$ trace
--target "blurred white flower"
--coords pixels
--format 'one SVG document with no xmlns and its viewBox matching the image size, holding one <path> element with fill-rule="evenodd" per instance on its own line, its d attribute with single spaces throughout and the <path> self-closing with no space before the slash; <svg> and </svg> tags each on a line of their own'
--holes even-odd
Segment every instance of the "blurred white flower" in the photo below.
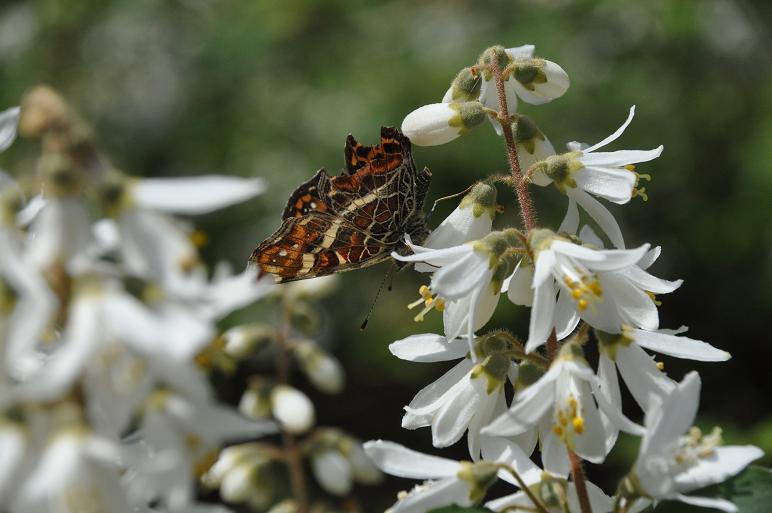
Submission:
<svg viewBox="0 0 772 513">
<path fill-rule="evenodd" d="M 13 107 L 0 112 L 0 152 L 1 152 L 9 148 L 16 138 L 20 112 L 20 107 Z"/>
<path fill-rule="evenodd" d="M 313 404 L 305 394 L 295 388 L 288 385 L 281 384 L 274 387 L 271 393 L 271 407 L 274 418 L 278 420 L 283 429 L 291 433 L 298 434 L 308 431 L 313 425 L 315 421 L 315 410 Z"/>
</svg>

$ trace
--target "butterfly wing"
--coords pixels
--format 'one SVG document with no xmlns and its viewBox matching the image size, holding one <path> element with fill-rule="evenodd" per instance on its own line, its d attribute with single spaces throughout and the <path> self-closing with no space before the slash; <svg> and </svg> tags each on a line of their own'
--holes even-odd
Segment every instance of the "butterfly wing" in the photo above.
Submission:
<svg viewBox="0 0 772 513">
<path fill-rule="evenodd" d="M 406 216 L 405 205 L 415 208 L 416 171 L 410 151 L 410 141 L 396 129 L 384 127 L 381 133 L 381 144 L 371 147 L 362 146 L 350 136 L 345 149 L 347 169 L 341 175 L 329 177 L 323 169 L 319 171 L 292 194 L 285 209 L 281 227 L 253 251 L 249 261 L 258 264 L 263 272 L 274 274 L 283 282 L 324 275 L 368 266 L 387 259 L 400 242 Z"/>
</svg>

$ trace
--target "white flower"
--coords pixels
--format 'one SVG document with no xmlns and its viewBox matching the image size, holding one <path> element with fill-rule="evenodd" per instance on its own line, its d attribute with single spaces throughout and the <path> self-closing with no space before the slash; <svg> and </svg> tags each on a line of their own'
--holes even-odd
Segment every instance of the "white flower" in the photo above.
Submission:
<svg viewBox="0 0 772 513">
<path fill-rule="evenodd" d="M 0 460 L 0 508 L 6 509 L 8 502 L 7 498 L 12 496 L 23 481 L 24 474 L 22 470 L 28 448 L 28 435 L 23 425 L 0 416 L 0 452 L 3 456 Z"/>
<path fill-rule="evenodd" d="M 690 372 L 677 387 L 664 398 L 654 395 L 645 420 L 646 431 L 642 439 L 638 458 L 632 471 L 643 495 L 654 500 L 665 499 L 676 500 L 697 506 L 714 508 L 729 512 L 738 511 L 735 505 L 723 499 L 689 496 L 684 494 L 697 489 L 726 480 L 738 473 L 752 461 L 762 456 L 763 452 L 756 446 L 720 446 L 720 430 L 703 437 L 697 428 L 689 429 L 695 418 L 699 400 L 700 378 L 696 372 Z"/>
<path fill-rule="evenodd" d="M 636 264 L 646 257 L 649 247 L 648 243 L 631 250 L 601 250 L 575 244 L 544 230 L 533 230 L 529 236 L 530 244 L 536 256 L 536 261 L 533 282 L 534 300 L 526 349 L 529 353 L 544 343 L 554 326 L 561 336 L 565 336 L 574 328 L 580 317 L 595 328 L 617 334 L 624 324 L 649 330 L 657 330 L 659 321 L 657 307 L 652 297 L 654 293 L 670 293 L 681 285 L 681 281 L 668 282 L 652 276 Z M 556 302 L 556 293 L 559 289 L 560 297 Z"/>
<path fill-rule="evenodd" d="M 541 482 L 533 483 L 530 487 L 535 496 L 541 498 L 549 513 L 581 513 L 582 511 L 579 501 L 576 486 L 573 481 L 569 482 L 551 476 L 547 474 Z M 535 506 L 526 492 L 521 491 L 516 493 L 486 502 L 485 507 L 495 511 L 505 512 L 514 511 L 535 511 Z M 613 502 L 597 485 L 587 481 L 586 487 L 592 513 L 608 513 L 612 510 Z M 544 497 L 552 498 L 552 503 L 545 502 Z M 555 494 L 556 488 L 560 491 L 560 495 Z M 546 488 L 546 493 L 541 491 Z M 568 509 L 564 509 L 566 505 Z"/>
<path fill-rule="evenodd" d="M 299 363 L 301 368 L 306 376 L 317 389 L 328 394 L 338 394 L 343 390 L 345 383 L 345 374 L 342 366 L 338 360 L 332 355 L 321 349 L 314 343 L 310 341 L 298 342 L 293 353 Z"/>
<path fill-rule="evenodd" d="M 196 249 L 190 239 L 189 230 L 169 217 L 167 213 L 202 214 L 240 202 L 264 191 L 266 186 L 261 178 L 248 179 L 222 176 L 205 176 L 190 178 L 132 179 L 115 172 L 107 178 L 102 188 L 102 199 L 106 212 L 115 220 L 117 248 L 128 272 L 160 284 L 167 290 L 184 297 L 195 297 L 200 295 L 204 280 Z"/>
<path fill-rule="evenodd" d="M 445 300 L 444 321 L 447 340 L 451 340 L 462 334 L 466 334 L 470 351 L 475 331 L 485 325 L 492 315 L 497 304 L 502 282 L 514 269 L 516 257 L 510 250 L 521 243 L 514 230 L 509 229 L 499 232 L 493 232 L 479 240 L 447 248 L 435 250 L 407 243 L 415 254 L 406 256 L 391 253 L 395 259 L 408 262 L 424 262 L 437 268 L 432 277 L 429 296 L 424 298 L 430 308 L 432 293 Z"/>
<path fill-rule="evenodd" d="M 345 496 L 351 491 L 353 484 L 353 479 L 352 470 L 349 462 L 341 452 L 331 449 L 318 451 L 311 455 L 311 467 L 315 478 L 325 491 L 333 495 L 340 496 Z"/>
<path fill-rule="evenodd" d="M 467 132 L 484 121 L 486 116 L 481 103 L 476 101 L 468 102 L 440 103 L 425 105 L 409 113 L 402 122 L 401 130 L 410 140 L 414 144 L 420 146 L 431 146 L 444 144 L 453 140 Z"/>
<path fill-rule="evenodd" d="M 292 433 L 300 434 L 305 432 L 312 427 L 315 421 L 315 412 L 313 404 L 307 396 L 302 392 L 288 385 L 278 385 L 271 391 L 271 398 L 272 414 L 281 424 L 284 429 Z"/>
<path fill-rule="evenodd" d="M 518 263 L 513 273 L 503 281 L 501 292 L 506 292 L 511 302 L 517 305 L 530 307 L 533 303 L 533 291 L 531 288 L 534 272 L 534 266 L 528 259 L 521 259 Z"/>
<path fill-rule="evenodd" d="M 621 231 L 618 224 L 609 211 L 591 195 L 598 196 L 615 203 L 622 204 L 629 202 L 634 195 L 639 195 L 645 199 L 645 188 L 637 188 L 639 178 L 649 179 L 649 175 L 641 175 L 635 171 L 635 164 L 650 161 L 662 154 L 663 146 L 650 150 L 622 150 L 611 152 L 600 152 L 596 150 L 611 143 L 621 135 L 632 120 L 635 109 L 633 105 L 625 123 L 616 131 L 601 142 L 583 149 L 547 158 L 531 166 L 528 176 L 531 181 L 539 185 L 547 185 L 552 182 L 574 202 L 578 203 L 598 224 L 617 248 L 625 248 Z"/>
<path fill-rule="evenodd" d="M 561 349 L 560 355 L 555 359 L 547 373 L 534 383 L 517 393 L 509 410 L 496 419 L 481 432 L 485 435 L 500 436 L 521 435 L 537 426 L 541 443 L 542 458 L 545 470 L 565 477 L 569 471 L 567 447 L 583 458 L 594 463 L 602 463 L 607 453 L 606 444 L 607 432 L 601 420 L 600 412 L 593 399 L 592 388 L 597 379 L 581 353 L 579 346 L 574 343 L 567 343 Z M 622 430 L 640 434 L 640 429 L 624 417 L 622 413 L 601 399 L 597 402 L 603 410 Z"/>
<path fill-rule="evenodd" d="M 506 409 L 504 390 L 507 379 L 516 379 L 517 367 L 506 352 L 512 348 L 508 339 L 501 335 L 492 335 L 476 340 L 475 348 L 478 364 L 467 357 L 468 345 L 461 339 L 449 341 L 440 335 L 424 334 L 411 336 L 393 343 L 388 347 L 393 355 L 406 360 L 424 362 L 434 362 L 461 359 L 456 365 L 437 380 L 420 391 L 405 409 L 406 413 L 402 420 L 402 427 L 409 429 L 431 426 L 432 442 L 435 447 L 445 447 L 456 443 L 468 429 L 467 441 L 470 455 L 474 461 L 479 460 L 481 448 L 480 431 L 495 416 Z"/>
<path fill-rule="evenodd" d="M 435 508 L 452 504 L 467 506 L 482 500 L 488 487 L 494 483 L 499 476 L 503 478 L 506 474 L 496 464 L 484 461 L 476 463 L 460 462 L 444 458 L 419 453 L 392 442 L 379 440 L 366 442 L 364 446 L 366 452 L 378 467 L 384 472 L 395 476 L 426 481 L 409 492 L 400 494 L 397 503 L 389 509 L 390 513 L 424 513 Z"/>
<path fill-rule="evenodd" d="M 512 72 L 504 84 L 508 112 L 511 114 L 517 111 L 518 97 L 527 103 L 536 105 L 546 103 L 563 95 L 569 87 L 570 83 L 567 73 L 556 63 L 543 59 L 533 57 L 535 48 L 532 44 L 504 50 L 499 47 L 488 51 L 480 58 L 483 64 L 489 63 L 492 55 L 498 57 L 500 71 L 504 71 L 504 67 L 511 66 Z M 499 100 L 495 83 L 490 73 L 482 71 L 483 80 L 480 89 L 480 101 L 487 107 L 496 111 L 500 111 Z M 501 128 L 498 121 L 492 120 L 494 128 L 498 134 L 502 134 Z"/>
<path fill-rule="evenodd" d="M 120 484 L 121 470 L 117 463 L 122 459 L 119 447 L 110 441 L 88 432 L 85 428 L 70 427 L 61 429 L 54 434 L 34 468 L 21 487 L 19 494 L 11 507 L 11 511 L 20 513 L 28 511 L 55 511 L 78 513 L 90 508 L 121 513 L 129 513 L 135 510 L 128 503 L 125 492 Z"/>
<path fill-rule="evenodd" d="M 494 186 L 479 182 L 472 186 L 471 190 L 467 193 L 459 204 L 441 224 L 431 232 L 423 243 L 424 248 L 439 249 L 452 247 L 471 241 L 481 239 L 491 232 L 492 222 L 496 214 L 496 208 L 497 192 Z M 416 270 L 421 270 L 416 264 Z"/>
<path fill-rule="evenodd" d="M 6 150 L 14 141 L 16 137 L 20 113 L 20 107 L 13 107 L 0 112 L 0 152 Z"/>
</svg>

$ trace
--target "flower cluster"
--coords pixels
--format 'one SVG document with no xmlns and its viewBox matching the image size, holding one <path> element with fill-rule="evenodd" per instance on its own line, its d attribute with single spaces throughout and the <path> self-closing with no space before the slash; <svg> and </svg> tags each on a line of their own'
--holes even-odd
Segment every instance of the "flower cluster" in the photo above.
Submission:
<svg viewBox="0 0 772 513">
<path fill-rule="evenodd" d="M 0 493 L 0 510 L 12 512 L 45 511 L 193 512 L 228 511 L 220 504 L 199 502 L 201 486 L 218 490 L 225 501 L 265 508 L 284 499 L 272 483 L 286 478 L 287 468 L 302 472 L 305 457 L 323 489 L 336 496 L 348 495 L 354 481 L 372 483 L 381 478 L 356 438 L 333 428 L 317 428 L 298 446 L 293 436 L 312 430 L 315 415 L 309 398 L 290 384 L 290 357 L 313 384 L 326 393 L 339 393 L 345 384 L 340 363 L 296 325 L 312 326 L 314 310 L 308 301 L 330 288 L 322 282 L 278 290 L 271 278 L 259 278 L 253 268 L 236 274 L 223 262 L 210 271 L 197 251 L 206 236 L 175 215 L 204 214 L 257 196 L 266 189 L 263 179 L 209 175 L 189 178 L 135 178 L 117 170 L 94 145 L 90 129 L 53 90 L 39 87 L 27 95 L 21 107 L 0 111 L 0 151 L 10 148 L 18 133 L 41 140 L 42 152 L 34 174 L 15 176 L 0 171 Z M 211 380 L 249 366 L 267 355 L 278 360 L 275 379 L 253 376 L 238 408 L 219 401 Z M 225 317 L 260 300 L 265 310 L 278 303 L 283 309 L 280 323 L 234 324 Z M 306 511 L 309 505 L 284 501 L 280 511 Z M 256 439 L 282 433 L 283 445 Z"/>
<path fill-rule="evenodd" d="M 513 511 L 625 512 L 653 500 L 672 499 L 734 512 L 731 502 L 685 495 L 690 491 L 731 477 L 762 454 L 758 447 L 720 447 L 720 430 L 705 436 L 692 427 L 699 399 L 700 378 L 693 371 L 678 384 L 647 351 L 704 362 L 727 361 L 729 353 L 682 334 L 687 328 L 671 330 L 660 328 L 657 296 L 675 291 L 683 282 L 659 278 L 649 272 L 661 249 L 644 243 L 628 250 L 618 222 L 597 198 L 625 205 L 635 196 L 648 199 L 636 166 L 657 158 L 664 149 L 599 151 L 619 139 L 634 117 L 634 107 L 622 126 L 598 144 L 567 143 L 568 151 L 560 155 L 532 120 L 516 112 L 518 98 L 533 105 L 548 102 L 564 94 L 570 82 L 564 70 L 555 63 L 534 57 L 533 45 L 510 49 L 496 46 L 485 51 L 476 64 L 460 71 L 441 103 L 424 106 L 407 115 L 401 128 L 417 145 L 437 145 L 451 141 L 489 119 L 506 142 L 512 175 L 502 180 L 516 190 L 524 226 L 493 229 L 497 197 L 494 180 L 475 184 L 456 210 L 419 246 L 406 239 L 413 255 L 392 254 L 395 259 L 414 263 L 417 271 L 432 274 L 420 291 L 425 308 L 415 319 L 420 321 L 432 308 L 443 312 L 444 334 L 419 334 L 394 342 L 389 348 L 396 357 L 417 362 L 457 361 L 449 371 L 420 391 L 405 408 L 402 426 L 409 429 L 430 427 L 434 447 L 448 447 L 466 435 L 470 462 L 458 462 L 416 453 L 391 442 L 368 442 L 365 450 L 386 473 L 426 481 L 401 497 L 391 512 L 418 513 L 453 502 L 464 505 L 482 502 L 487 488 L 499 478 L 512 482 L 522 491 L 485 503 L 495 511 Z M 580 462 L 603 463 L 621 431 L 643 438 L 638 458 L 613 499 L 585 479 Z M 553 185 L 568 198 L 567 213 L 557 230 L 535 224 L 528 185 Z M 505 330 L 484 331 L 504 293 L 515 306 L 531 308 L 528 330 L 522 339 Z M 644 426 L 632 421 L 623 410 L 619 374 L 645 416 Z M 613 249 L 588 225 L 581 226 L 579 206 L 589 215 Z M 599 361 L 593 366 L 584 355 L 591 340 L 598 344 Z M 543 470 L 528 459 L 538 447 Z"/>
</svg>

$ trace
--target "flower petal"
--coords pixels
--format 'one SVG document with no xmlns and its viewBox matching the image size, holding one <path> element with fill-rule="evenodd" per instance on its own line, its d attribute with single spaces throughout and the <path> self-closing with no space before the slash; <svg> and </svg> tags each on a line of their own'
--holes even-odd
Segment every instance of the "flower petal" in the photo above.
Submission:
<svg viewBox="0 0 772 513">
<path fill-rule="evenodd" d="M 622 125 L 613 133 L 598 143 L 587 148 L 582 152 L 585 154 L 592 152 L 597 149 L 604 146 L 609 144 L 615 140 L 620 137 L 632 120 L 634 116 L 635 112 L 635 106 L 632 106 L 629 111 L 628 117 Z"/>
<path fill-rule="evenodd" d="M 569 195 L 568 198 L 568 205 L 566 213 L 562 222 L 558 230 L 559 234 L 561 232 L 571 234 L 576 234 L 579 226 L 580 220 L 577 204 L 575 199 Z"/>
<path fill-rule="evenodd" d="M 448 340 L 444 337 L 440 335 L 430 334 L 418 334 L 396 341 L 389 345 L 389 349 L 392 354 L 397 357 L 404 360 L 419 362 L 434 362 L 452 360 L 465 357 L 468 349 L 462 340 Z"/>
<path fill-rule="evenodd" d="M 565 192 L 569 197 L 577 202 L 594 220 L 616 248 L 625 249 L 624 239 L 620 228 L 616 220 L 608 209 L 584 190 L 579 188 L 572 189 L 568 188 Z"/>
<path fill-rule="evenodd" d="M 623 204 L 629 202 L 636 182 L 636 178 L 635 174 L 629 171 L 622 169 L 586 165 L 584 168 L 575 174 L 575 179 L 578 186 L 590 193 L 618 204 Z"/>
<path fill-rule="evenodd" d="M 555 293 L 556 295 L 554 280 L 550 279 L 538 287 L 534 293 L 534 300 L 529 323 L 529 335 L 525 349 L 528 354 L 545 343 L 554 325 L 554 312 L 556 304 Z M 538 259 L 537 261 L 537 270 L 538 268 Z"/>
<path fill-rule="evenodd" d="M 685 493 L 711 485 L 722 482 L 739 473 L 753 461 L 765 455 L 759 447 L 748 445 L 746 446 L 724 446 L 715 448 L 712 454 L 706 457 L 700 457 L 697 463 L 675 476 L 675 481 L 679 490 Z"/>
<path fill-rule="evenodd" d="M 719 509 L 728 513 L 736 513 L 738 510 L 736 506 L 730 501 L 724 499 L 716 498 L 692 496 L 688 496 L 681 494 L 673 496 L 672 498 L 684 503 L 703 508 Z"/>
<path fill-rule="evenodd" d="M 182 214 L 203 214 L 238 203 L 262 193 L 266 190 L 266 182 L 261 178 L 244 178 L 231 176 L 213 175 L 178 178 L 147 178 L 138 180 L 133 186 L 132 195 L 137 204 L 146 208 L 167 212 Z"/>
<path fill-rule="evenodd" d="M 654 331 L 648 331 L 637 329 L 633 330 L 635 342 L 642 347 L 664 354 L 674 357 L 709 362 L 725 361 L 731 358 L 730 353 L 716 348 L 705 342 L 691 338 L 672 335 Z"/>
<path fill-rule="evenodd" d="M 649 407 L 648 403 L 651 395 L 655 394 L 663 397 L 670 393 L 675 387 L 675 383 L 662 372 L 656 365 L 651 356 L 635 344 L 626 347 L 618 345 L 616 362 L 621 375 L 632 395 L 642 410 L 647 411 Z"/>
<path fill-rule="evenodd" d="M 400 477 L 418 479 L 435 479 L 449 477 L 455 477 L 462 467 L 457 461 L 421 453 L 407 448 L 394 442 L 378 440 L 376 441 L 369 441 L 364 444 L 364 450 L 379 469 L 388 474 Z"/>
</svg>

